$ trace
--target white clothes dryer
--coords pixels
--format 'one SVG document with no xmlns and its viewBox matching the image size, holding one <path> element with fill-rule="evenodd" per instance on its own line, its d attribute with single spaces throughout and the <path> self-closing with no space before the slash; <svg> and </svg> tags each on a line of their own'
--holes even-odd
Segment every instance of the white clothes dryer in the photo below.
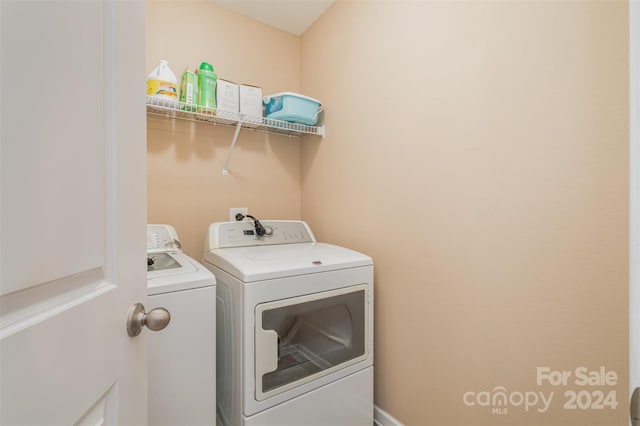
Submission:
<svg viewBox="0 0 640 426">
<path fill-rule="evenodd" d="M 160 332 L 148 334 L 148 423 L 153 426 L 166 425 L 216 425 L 215 392 L 216 341 L 215 332 L 215 313 L 216 281 L 212 273 L 195 260 L 183 253 L 175 229 L 169 225 L 147 225 L 148 280 L 148 310 L 161 306 L 169 310 L 171 318 L 167 327 Z"/>
<path fill-rule="evenodd" d="M 258 223 L 243 221 L 210 224 L 202 263 L 213 272 L 217 281 L 217 400 L 219 421 L 225 425 L 373 425 L 373 260 L 366 255 L 338 246 L 318 242 L 305 222 L 297 221 L 263 221 L 259 232 Z"/>
</svg>

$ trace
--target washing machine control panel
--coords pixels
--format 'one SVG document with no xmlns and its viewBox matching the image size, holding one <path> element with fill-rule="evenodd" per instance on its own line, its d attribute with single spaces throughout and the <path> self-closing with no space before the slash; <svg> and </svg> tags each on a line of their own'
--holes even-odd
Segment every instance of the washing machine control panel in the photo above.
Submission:
<svg viewBox="0 0 640 426">
<path fill-rule="evenodd" d="M 261 222 L 266 229 L 271 231 L 270 235 L 258 236 L 253 221 L 229 222 L 221 222 L 210 225 L 209 234 L 209 249 L 218 248 L 284 244 L 314 242 L 316 241 L 311 231 L 305 222 L 299 221 L 270 221 L 266 220 Z"/>
<path fill-rule="evenodd" d="M 147 253 L 177 252 L 181 251 L 181 244 L 175 229 L 173 226 L 164 224 L 147 224 Z"/>
</svg>

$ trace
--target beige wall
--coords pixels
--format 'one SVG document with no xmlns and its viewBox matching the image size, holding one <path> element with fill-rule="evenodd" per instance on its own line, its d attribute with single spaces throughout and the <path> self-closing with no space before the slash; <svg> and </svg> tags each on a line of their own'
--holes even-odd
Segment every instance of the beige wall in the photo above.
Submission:
<svg viewBox="0 0 640 426">
<path fill-rule="evenodd" d="M 147 134 L 148 166 L 148 223 L 168 223 L 176 227 L 186 252 L 197 259 L 201 259 L 206 229 L 211 222 L 229 220 L 229 207 L 249 207 L 251 213 L 260 218 L 300 218 L 301 201 L 300 188 L 300 139 L 242 130 L 229 165 L 230 176 L 222 176 L 221 172 L 233 135 L 233 128 L 149 116 Z M 148 72 L 152 71 L 162 58 L 168 60 L 170 67 L 178 77 L 187 65 L 193 70 L 203 61 L 211 62 L 219 78 L 262 87 L 265 94 L 283 91 L 299 91 L 300 77 L 300 38 L 238 15 L 204 1 L 148 1 L 147 6 L 147 47 L 146 60 Z"/>
<path fill-rule="evenodd" d="M 321 240 L 348 246 L 372 255 L 375 261 L 376 404 L 408 425 L 627 425 L 628 417 L 627 147 L 628 143 L 628 3 L 622 2 L 384 2 L 338 1 L 302 37 L 302 92 L 325 102 L 327 135 L 323 141 L 308 140 L 302 147 L 302 215 Z M 464 405 L 464 393 L 492 391 L 500 385 L 512 392 L 555 392 L 548 412 L 507 405 L 508 414 L 491 414 L 491 407 Z M 616 391 L 617 410 L 564 410 L 568 391 Z M 619 377 L 616 386 L 581 386 L 574 384 L 576 367 L 613 369 Z M 536 386 L 536 367 L 573 371 L 566 386 Z"/>
</svg>

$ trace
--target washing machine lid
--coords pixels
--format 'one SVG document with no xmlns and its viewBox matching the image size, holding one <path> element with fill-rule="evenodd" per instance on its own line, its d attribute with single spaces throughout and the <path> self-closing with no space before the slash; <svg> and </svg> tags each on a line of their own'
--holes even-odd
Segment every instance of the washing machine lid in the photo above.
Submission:
<svg viewBox="0 0 640 426">
<path fill-rule="evenodd" d="M 199 263 L 190 257 L 180 252 L 173 253 L 157 253 L 147 255 L 154 261 L 153 265 L 148 265 L 147 280 L 148 295 L 158 294 L 204 287 L 216 284 L 215 278 L 212 273 Z"/>
<path fill-rule="evenodd" d="M 373 265 L 373 261 L 370 257 L 358 252 L 342 247 L 324 243 L 311 242 L 309 243 L 300 243 L 212 249 L 204 253 L 204 262 L 208 263 L 219 268 L 246 283 L 263 280 L 316 273 L 348 268 Z"/>
</svg>

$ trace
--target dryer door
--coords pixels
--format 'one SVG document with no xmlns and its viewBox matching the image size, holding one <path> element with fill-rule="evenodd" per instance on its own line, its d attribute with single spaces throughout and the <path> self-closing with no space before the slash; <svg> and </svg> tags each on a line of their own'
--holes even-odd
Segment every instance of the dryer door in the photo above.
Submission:
<svg viewBox="0 0 640 426">
<path fill-rule="evenodd" d="M 365 284 L 283 300 L 261 304 L 256 307 L 255 348 L 256 399 L 260 401 L 366 359 L 369 346 L 368 337 L 368 288 Z"/>
</svg>

